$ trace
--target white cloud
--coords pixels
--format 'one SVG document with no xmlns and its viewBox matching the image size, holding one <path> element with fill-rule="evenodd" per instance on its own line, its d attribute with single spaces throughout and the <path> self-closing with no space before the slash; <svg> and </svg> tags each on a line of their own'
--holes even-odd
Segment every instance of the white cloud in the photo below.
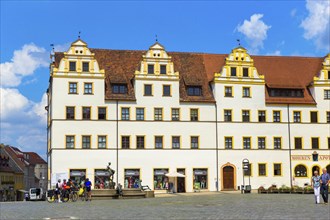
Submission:
<svg viewBox="0 0 330 220">
<path fill-rule="evenodd" d="M 244 20 L 243 24 L 237 26 L 237 31 L 243 34 L 246 38 L 248 42 L 251 49 L 257 52 L 259 48 L 263 48 L 263 42 L 267 37 L 267 31 L 272 27 L 267 25 L 260 19 L 263 17 L 263 14 L 253 14 L 250 18 L 250 20 Z"/>
<path fill-rule="evenodd" d="M 24 96 L 16 89 L 6 88 L 0 88 L 1 102 L 0 100 L 1 106 L 1 111 L 0 109 L 1 115 L 1 120 L 3 120 L 7 118 L 16 114 L 21 114 L 29 105 L 29 100 Z"/>
<path fill-rule="evenodd" d="M 29 44 L 26 44 L 19 50 L 14 51 L 14 54 L 10 62 L 0 63 L 0 69 L 1 87 L 15 87 L 20 85 L 23 77 L 27 76 L 32 75 L 37 68 L 42 67 L 48 67 L 47 53 L 45 49 L 41 47 L 39 47 L 32 43 Z"/>
<path fill-rule="evenodd" d="M 276 50 L 276 51 L 269 53 L 265 54 L 267 55 L 272 56 L 281 56 L 281 51 L 280 50 Z"/>
<path fill-rule="evenodd" d="M 323 49 L 329 51 L 330 31 L 330 24 L 329 20 L 330 16 L 330 0 L 306 0 L 306 8 L 308 11 L 308 16 L 302 21 L 300 25 L 304 30 L 304 38 L 308 40 L 313 40 L 315 44 L 317 49 Z"/>
<path fill-rule="evenodd" d="M 297 13 L 297 9 L 295 8 L 293 9 L 292 9 L 290 13 L 291 17 L 295 17 L 296 13 Z"/>
<path fill-rule="evenodd" d="M 44 95 L 42 97 L 41 101 L 38 103 L 34 103 L 33 107 L 32 108 L 32 114 L 36 115 L 36 116 L 40 117 L 41 121 L 41 122 L 46 123 L 47 121 L 47 111 L 45 109 L 45 105 L 46 107 L 48 103 L 47 102 L 47 95 L 45 92 Z"/>
<path fill-rule="evenodd" d="M 72 43 L 67 42 L 69 43 L 60 44 L 56 44 L 54 47 L 55 52 L 65 52 L 70 48 L 71 44 Z"/>
</svg>

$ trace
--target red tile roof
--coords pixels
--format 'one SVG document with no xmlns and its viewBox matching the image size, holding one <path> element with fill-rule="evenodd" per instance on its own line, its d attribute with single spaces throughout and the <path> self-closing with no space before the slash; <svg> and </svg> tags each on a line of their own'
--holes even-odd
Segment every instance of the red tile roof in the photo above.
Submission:
<svg viewBox="0 0 330 220">
<path fill-rule="evenodd" d="M 45 160 L 40 157 L 37 153 L 33 152 L 24 152 L 29 155 L 29 157 L 28 162 L 33 165 L 40 164 L 47 164 Z"/>
</svg>

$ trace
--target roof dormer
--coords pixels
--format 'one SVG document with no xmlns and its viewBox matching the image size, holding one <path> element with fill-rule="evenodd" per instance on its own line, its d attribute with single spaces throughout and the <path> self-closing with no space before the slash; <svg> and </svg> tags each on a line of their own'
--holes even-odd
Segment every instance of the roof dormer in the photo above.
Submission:
<svg viewBox="0 0 330 220">
<path fill-rule="evenodd" d="M 322 64 L 322 68 L 317 76 L 314 77 L 314 85 L 320 85 L 329 86 L 330 84 L 330 52 L 325 58 Z"/>
<path fill-rule="evenodd" d="M 100 77 L 104 78 L 104 70 L 99 69 L 99 65 L 95 58 L 94 53 L 91 52 L 85 42 L 79 38 L 79 39 L 72 43 L 70 47 L 67 51 L 62 53 L 62 58 L 59 63 L 58 67 L 53 66 L 52 72 L 52 76 L 57 76 L 80 77 Z"/>
<path fill-rule="evenodd" d="M 220 73 L 214 73 L 215 82 L 228 81 L 232 81 L 237 83 L 242 82 L 247 83 L 251 82 L 264 84 L 264 76 L 258 74 L 257 70 L 254 65 L 254 61 L 253 60 L 244 47 L 240 46 L 231 51 L 231 52 L 225 60 L 225 64 L 222 69 Z"/>
<path fill-rule="evenodd" d="M 165 49 L 160 43 L 156 42 L 156 43 L 152 45 L 146 53 L 146 54 L 142 56 L 142 62 L 141 60 L 140 70 L 136 71 L 135 74 L 136 79 L 158 79 L 156 80 L 163 79 L 167 79 L 178 80 L 179 78 L 179 73 L 174 71 L 174 66 L 172 61 L 171 60 L 171 56 L 169 56 L 165 50 Z"/>
</svg>

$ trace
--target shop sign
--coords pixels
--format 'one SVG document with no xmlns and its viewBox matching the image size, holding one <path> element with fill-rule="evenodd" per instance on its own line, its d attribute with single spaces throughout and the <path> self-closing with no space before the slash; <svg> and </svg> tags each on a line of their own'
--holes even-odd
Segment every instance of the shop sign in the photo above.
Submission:
<svg viewBox="0 0 330 220">
<path fill-rule="evenodd" d="M 194 170 L 194 175 L 207 175 L 207 171 L 205 170 Z"/>
<path fill-rule="evenodd" d="M 292 155 L 291 158 L 293 160 L 301 161 L 302 160 L 308 161 L 312 160 L 312 155 Z M 329 161 L 330 159 L 330 155 L 319 155 L 318 158 L 319 161 Z"/>
<path fill-rule="evenodd" d="M 81 171 L 71 171 L 70 174 L 70 176 L 85 176 L 85 172 Z"/>
<path fill-rule="evenodd" d="M 125 175 L 128 176 L 139 176 L 139 170 L 125 170 Z"/>
<path fill-rule="evenodd" d="M 97 170 L 99 171 L 95 171 L 95 176 L 110 176 L 110 173 L 108 171 L 102 170 Z"/>
<path fill-rule="evenodd" d="M 164 175 L 168 173 L 168 171 L 166 170 L 155 170 L 154 173 L 154 175 Z"/>
</svg>

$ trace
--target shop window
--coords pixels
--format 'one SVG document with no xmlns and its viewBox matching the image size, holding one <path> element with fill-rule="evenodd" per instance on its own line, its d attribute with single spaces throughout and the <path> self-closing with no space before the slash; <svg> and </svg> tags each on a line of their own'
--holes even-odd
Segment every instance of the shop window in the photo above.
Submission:
<svg viewBox="0 0 330 220">
<path fill-rule="evenodd" d="M 144 119 L 144 108 L 136 108 L 136 120 L 139 121 L 143 121 Z"/>
<path fill-rule="evenodd" d="M 155 136 L 155 148 L 158 149 L 162 149 L 163 147 L 163 136 Z"/>
<path fill-rule="evenodd" d="M 130 137 L 128 136 L 122 136 L 122 149 L 129 149 L 130 147 Z"/>
<path fill-rule="evenodd" d="M 171 96 L 171 86 L 169 85 L 163 85 L 163 96 Z"/>
<path fill-rule="evenodd" d="M 261 110 L 259 111 L 258 112 L 258 121 L 261 122 L 266 122 L 266 111 L 262 110 Z"/>
<path fill-rule="evenodd" d="M 317 112 L 313 111 L 309 113 L 311 114 L 310 115 L 311 123 L 317 123 L 318 121 L 318 117 Z"/>
<path fill-rule="evenodd" d="M 130 117 L 129 108 L 122 108 L 121 111 L 121 119 L 124 120 L 130 120 Z"/>
<path fill-rule="evenodd" d="M 92 94 L 93 92 L 93 84 L 91 83 L 84 83 L 84 94 Z"/>
<path fill-rule="evenodd" d="M 197 109 L 190 109 L 190 120 L 193 121 L 198 121 L 198 117 L 199 113 L 198 111 L 200 110 Z"/>
<path fill-rule="evenodd" d="M 294 111 L 293 114 L 294 119 L 294 123 L 300 123 L 301 121 L 301 115 L 299 111 Z"/>
<path fill-rule="evenodd" d="M 168 173 L 168 169 L 154 169 L 154 190 L 160 190 L 169 189 L 169 184 L 168 177 L 167 177 L 164 175 Z"/>
<path fill-rule="evenodd" d="M 193 169 L 194 181 L 194 189 L 207 189 L 208 187 L 208 174 L 207 169 Z"/>
<path fill-rule="evenodd" d="M 77 94 L 77 82 L 69 82 L 69 94 Z"/>
<path fill-rule="evenodd" d="M 109 183 L 110 174 L 107 170 L 103 169 L 96 169 L 94 175 L 94 183 L 95 189 L 109 189 L 110 187 L 110 181 Z"/>
<path fill-rule="evenodd" d="M 225 97 L 233 97 L 232 91 L 232 87 L 227 87 L 226 85 L 225 90 Z"/>
<path fill-rule="evenodd" d="M 274 171 L 273 169 L 274 173 L 274 176 L 281 176 L 282 174 L 281 170 L 282 172 L 282 168 L 281 164 L 277 163 L 275 163 L 274 166 Z"/>
<path fill-rule="evenodd" d="M 70 61 L 69 64 L 69 71 L 76 71 L 76 62 L 74 61 Z"/>
<path fill-rule="evenodd" d="M 232 110 L 224 110 L 224 121 L 227 122 L 231 122 L 232 120 Z"/>
<path fill-rule="evenodd" d="M 83 65 L 83 72 L 89 72 L 89 62 L 84 62 L 82 63 Z"/>
<path fill-rule="evenodd" d="M 265 147 L 266 143 L 266 138 L 264 137 L 258 137 L 258 149 L 263 149 L 267 148 Z"/>
<path fill-rule="evenodd" d="M 98 110 L 98 119 L 101 120 L 105 120 L 106 118 L 106 107 L 99 107 Z"/>
<path fill-rule="evenodd" d="M 154 120 L 157 121 L 162 121 L 163 119 L 163 109 L 161 108 L 155 108 L 154 111 Z"/>
<path fill-rule="evenodd" d="M 98 136 L 98 148 L 101 149 L 105 149 L 106 148 L 106 144 L 107 140 L 106 141 L 106 136 Z"/>
<path fill-rule="evenodd" d="M 178 108 L 173 108 L 171 109 L 172 113 L 172 121 L 179 121 L 180 119 L 180 109 Z"/>
<path fill-rule="evenodd" d="M 82 119 L 85 120 L 90 120 L 91 118 L 91 107 L 83 107 L 82 110 L 82 117 L 83 115 Z"/>
<path fill-rule="evenodd" d="M 166 65 L 160 65 L 160 74 L 166 74 L 167 70 Z"/>
<path fill-rule="evenodd" d="M 70 178 L 73 182 L 79 186 L 85 181 L 86 177 L 86 170 L 84 169 L 70 169 Z"/>
<path fill-rule="evenodd" d="M 273 122 L 281 122 L 281 118 L 280 111 L 273 111 Z"/>
<path fill-rule="evenodd" d="M 192 136 L 191 139 L 191 149 L 198 149 L 199 147 L 199 137 L 197 136 Z"/>
<path fill-rule="evenodd" d="M 295 172 L 295 177 L 307 177 L 307 168 L 303 165 L 298 165 L 295 167 L 294 174 Z"/>
<path fill-rule="evenodd" d="M 249 71 L 248 70 L 250 69 L 246 68 L 243 68 L 243 77 L 248 77 L 249 75 Z"/>
<path fill-rule="evenodd" d="M 66 137 L 66 147 L 67 149 L 71 149 L 74 148 L 75 144 L 75 137 L 73 135 L 69 135 L 67 136 Z"/>
<path fill-rule="evenodd" d="M 232 147 L 233 143 L 232 137 L 225 137 L 225 149 L 232 149 L 233 145 Z"/>
<path fill-rule="evenodd" d="M 90 149 L 91 147 L 91 136 L 82 136 L 82 148 L 85 149 Z"/>
<path fill-rule="evenodd" d="M 281 149 L 281 138 L 279 137 L 274 137 L 274 149 Z"/>
<path fill-rule="evenodd" d="M 75 119 L 75 107 L 66 107 L 66 119 Z"/>
<path fill-rule="evenodd" d="M 250 111 L 248 110 L 242 110 L 242 121 L 245 122 L 249 122 L 250 120 Z"/>
<path fill-rule="evenodd" d="M 139 149 L 144 149 L 145 147 L 145 137 L 143 136 L 137 136 L 136 139 L 136 145 L 137 143 L 136 148 Z"/>
<path fill-rule="evenodd" d="M 144 96 L 152 96 L 152 85 L 144 85 Z"/>
<path fill-rule="evenodd" d="M 296 137 L 294 138 L 295 142 L 295 149 L 302 149 L 302 138 L 300 137 Z"/>
<path fill-rule="evenodd" d="M 125 169 L 124 171 L 125 175 L 124 184 L 124 188 L 140 188 L 140 170 L 138 169 Z"/>
<path fill-rule="evenodd" d="M 258 175 L 261 176 L 266 176 L 266 164 L 258 164 Z"/>
<path fill-rule="evenodd" d="M 319 138 L 313 138 L 311 139 L 312 145 L 312 149 L 319 149 Z"/>
</svg>

